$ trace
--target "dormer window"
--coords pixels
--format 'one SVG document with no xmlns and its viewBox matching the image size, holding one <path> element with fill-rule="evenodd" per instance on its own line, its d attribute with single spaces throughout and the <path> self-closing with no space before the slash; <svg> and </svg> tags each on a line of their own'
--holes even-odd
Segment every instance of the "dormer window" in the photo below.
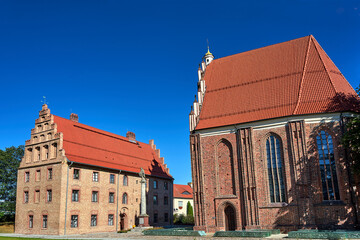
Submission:
<svg viewBox="0 0 360 240">
<path fill-rule="evenodd" d="M 185 195 L 189 195 L 191 194 L 187 191 L 185 191 L 181 194 Z"/>
</svg>

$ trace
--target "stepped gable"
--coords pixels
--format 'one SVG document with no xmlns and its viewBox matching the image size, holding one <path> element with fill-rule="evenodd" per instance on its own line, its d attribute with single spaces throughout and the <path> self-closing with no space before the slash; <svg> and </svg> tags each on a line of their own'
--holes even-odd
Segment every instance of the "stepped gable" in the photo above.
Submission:
<svg viewBox="0 0 360 240">
<path fill-rule="evenodd" d="M 57 125 L 57 132 L 63 132 L 63 147 L 65 150 L 66 157 L 71 161 L 78 163 L 121 170 L 136 173 L 140 172 L 140 168 L 143 168 L 146 174 L 159 177 L 172 178 L 172 177 L 161 163 L 160 158 L 153 148 L 148 144 L 136 141 L 129 141 L 128 138 L 98 129 L 54 115 L 54 121 Z"/>
<path fill-rule="evenodd" d="M 206 91 L 199 121 L 196 130 L 235 124 L 295 115 L 311 114 L 329 112 L 347 111 L 350 109 L 328 109 L 337 94 L 356 95 L 354 90 L 312 35 L 297 39 L 214 60 L 207 66 L 204 78 L 206 85 Z"/>
<path fill-rule="evenodd" d="M 173 197 L 176 198 L 187 198 L 192 199 L 193 197 L 193 192 L 192 188 L 188 185 L 173 184 Z M 186 191 L 190 193 L 191 194 L 182 194 Z"/>
</svg>

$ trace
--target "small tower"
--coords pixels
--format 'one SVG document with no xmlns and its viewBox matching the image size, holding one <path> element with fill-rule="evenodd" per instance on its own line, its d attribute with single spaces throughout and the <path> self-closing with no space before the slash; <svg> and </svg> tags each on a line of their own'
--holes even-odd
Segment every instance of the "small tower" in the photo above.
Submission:
<svg viewBox="0 0 360 240">
<path fill-rule="evenodd" d="M 205 62 L 206 66 L 210 64 L 214 58 L 213 54 L 209 51 L 209 47 L 208 45 L 208 50 L 204 57 L 203 58 Z"/>
</svg>

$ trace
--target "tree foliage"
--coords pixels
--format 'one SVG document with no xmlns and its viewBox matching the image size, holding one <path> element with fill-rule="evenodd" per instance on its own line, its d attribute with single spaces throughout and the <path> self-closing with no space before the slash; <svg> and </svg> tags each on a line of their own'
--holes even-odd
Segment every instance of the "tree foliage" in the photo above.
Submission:
<svg viewBox="0 0 360 240">
<path fill-rule="evenodd" d="M 360 174 L 360 116 L 350 118 L 346 126 L 346 131 L 342 139 L 342 141 L 345 147 L 346 148 L 350 151 L 350 155 L 353 161 L 353 169 L 354 173 L 359 174 Z M 360 84 L 356 89 L 357 94 L 360 95 Z"/>
<path fill-rule="evenodd" d="M 187 216 L 193 216 L 193 208 L 189 200 L 187 203 Z"/>
<path fill-rule="evenodd" d="M 24 154 L 24 146 L 20 145 L 22 146 L 14 147 L 14 146 L 7 148 L 4 150 L 0 150 L 0 209 L 1 215 L 12 215 L 15 213 L 16 197 L 17 176 L 17 172 L 21 159 Z"/>
</svg>

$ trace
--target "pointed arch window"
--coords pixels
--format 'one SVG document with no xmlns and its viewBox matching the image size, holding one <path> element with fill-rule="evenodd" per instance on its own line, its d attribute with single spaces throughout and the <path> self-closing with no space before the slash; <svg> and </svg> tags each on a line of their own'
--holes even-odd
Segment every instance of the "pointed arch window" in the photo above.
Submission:
<svg viewBox="0 0 360 240">
<path fill-rule="evenodd" d="M 127 204 L 128 200 L 128 198 L 127 193 L 124 193 L 122 197 L 122 204 Z"/>
<path fill-rule="evenodd" d="M 319 161 L 321 180 L 323 196 L 323 200 L 340 200 L 339 190 L 337 176 L 335 160 L 334 155 L 333 143 L 331 135 L 324 131 L 321 131 L 316 138 L 319 157 Z"/>
<path fill-rule="evenodd" d="M 270 201 L 273 202 L 286 202 L 285 195 L 285 188 L 283 164 L 281 146 L 280 139 L 273 135 L 269 136 L 266 141 L 266 145 L 268 176 L 269 183 Z"/>
</svg>

